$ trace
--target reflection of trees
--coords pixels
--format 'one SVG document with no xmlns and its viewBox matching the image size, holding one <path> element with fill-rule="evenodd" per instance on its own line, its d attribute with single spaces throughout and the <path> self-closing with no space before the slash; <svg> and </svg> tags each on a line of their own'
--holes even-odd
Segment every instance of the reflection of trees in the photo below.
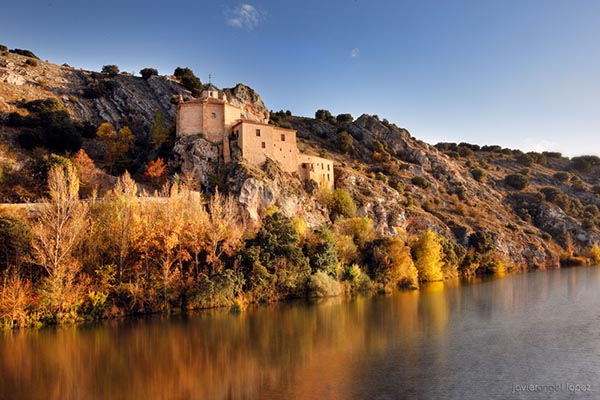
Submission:
<svg viewBox="0 0 600 400">
<path fill-rule="evenodd" d="M 416 346 L 424 330 L 431 329 L 441 335 L 448 319 L 444 292 L 434 292 L 424 296 L 414 292 L 404 292 L 391 297 L 359 298 L 348 301 L 333 299 L 320 304 L 292 303 L 252 309 L 238 316 L 216 311 L 191 317 L 154 318 L 121 322 L 110 322 L 100 325 L 31 332 L 17 332 L 0 340 L 0 397 L 10 393 L 10 398 L 51 399 L 90 398 L 167 398 L 171 399 L 204 398 L 253 398 L 268 394 L 278 397 L 350 397 L 357 389 L 356 374 L 375 357 L 388 357 L 391 349 L 401 349 L 402 357 L 414 365 L 423 364 Z"/>
</svg>

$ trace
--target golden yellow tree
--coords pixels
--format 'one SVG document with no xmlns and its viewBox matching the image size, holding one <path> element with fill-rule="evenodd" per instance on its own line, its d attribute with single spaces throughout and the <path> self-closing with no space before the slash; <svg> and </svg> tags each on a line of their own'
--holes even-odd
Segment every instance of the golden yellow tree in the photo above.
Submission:
<svg viewBox="0 0 600 400">
<path fill-rule="evenodd" d="M 169 299 L 171 298 L 171 291 L 175 288 L 175 284 L 181 276 L 183 262 L 188 261 L 190 257 L 184 246 L 184 237 L 186 221 L 186 213 L 184 197 L 178 184 L 176 182 L 170 186 L 165 184 L 160 198 L 156 199 L 153 209 L 153 217 L 156 222 L 154 226 L 154 243 L 155 255 L 159 268 L 160 286 L 163 304 L 163 308 L 167 308 Z"/>
<path fill-rule="evenodd" d="M 104 215 L 105 221 L 108 231 L 106 236 L 114 250 L 116 261 L 117 271 L 116 276 L 119 283 L 122 281 L 127 259 L 130 254 L 135 243 L 140 234 L 140 210 L 139 199 L 137 195 L 137 186 L 134 180 L 130 176 L 128 171 L 117 180 L 116 185 L 107 197 L 107 201 Z"/>
<path fill-rule="evenodd" d="M 79 200 L 79 181 L 76 169 L 73 165 L 69 164 L 65 167 L 54 165 L 51 169 L 48 176 L 49 198 L 39 208 L 36 222 L 33 231 L 34 237 L 33 246 L 35 259 L 45 270 L 48 276 L 44 279 L 43 292 L 47 304 L 53 312 L 63 312 L 71 311 L 79 298 L 81 288 L 77 281 L 78 275 L 81 270 L 81 263 L 73 257 L 73 251 L 79 243 L 88 224 L 88 205 Z"/>
<path fill-rule="evenodd" d="M 223 268 L 222 255 L 231 255 L 238 249 L 241 244 L 244 233 L 244 228 L 242 224 L 239 220 L 237 211 L 232 196 L 225 197 L 217 191 L 210 199 L 207 206 L 208 218 L 207 222 L 206 237 L 204 242 L 204 246 L 206 253 L 206 260 L 210 267 L 211 274 L 218 272 Z"/>
<path fill-rule="evenodd" d="M 204 200 L 199 192 L 192 191 L 187 186 L 181 187 L 182 195 L 184 196 L 186 217 L 185 236 L 185 244 L 191 254 L 194 264 L 194 273 L 197 277 L 201 271 L 200 264 L 200 255 L 204 249 L 204 244 L 207 236 L 208 224 L 208 214 L 206 210 L 206 206 Z"/>
<path fill-rule="evenodd" d="M 436 233 L 430 230 L 426 230 L 422 235 L 415 249 L 416 260 L 415 262 L 419 275 L 420 281 L 439 281 L 443 279 L 443 275 L 442 271 L 443 261 L 442 247 L 439 238 Z"/>
<path fill-rule="evenodd" d="M 411 255 L 411 250 L 401 238 L 390 238 L 387 242 L 387 251 L 390 261 L 393 273 L 393 282 L 401 286 L 412 288 L 418 288 L 418 272 Z"/>
</svg>

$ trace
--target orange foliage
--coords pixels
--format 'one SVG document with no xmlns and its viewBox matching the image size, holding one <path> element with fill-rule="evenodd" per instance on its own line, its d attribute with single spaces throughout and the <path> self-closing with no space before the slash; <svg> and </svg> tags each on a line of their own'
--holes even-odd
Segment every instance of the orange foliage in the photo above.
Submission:
<svg viewBox="0 0 600 400">
<path fill-rule="evenodd" d="M 145 179 L 153 185 L 157 187 L 163 185 L 166 179 L 167 175 L 167 169 L 165 164 L 162 158 L 158 157 L 156 160 L 150 161 L 147 165 L 145 169 L 144 175 Z"/>
</svg>

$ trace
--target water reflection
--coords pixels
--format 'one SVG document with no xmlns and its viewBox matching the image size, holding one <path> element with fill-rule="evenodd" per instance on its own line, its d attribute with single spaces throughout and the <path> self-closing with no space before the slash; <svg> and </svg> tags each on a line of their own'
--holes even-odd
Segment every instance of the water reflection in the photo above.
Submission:
<svg viewBox="0 0 600 400">
<path fill-rule="evenodd" d="M 143 398 L 169 399 L 290 398 L 392 398 L 417 396 L 425 398 L 507 398 L 512 384 L 519 379 L 593 379 L 598 382 L 600 366 L 593 355 L 600 351 L 600 338 L 596 333 L 600 315 L 589 310 L 599 309 L 600 274 L 596 267 L 511 276 L 495 280 L 482 280 L 465 285 L 458 281 L 425 285 L 420 292 L 403 292 L 387 297 L 361 297 L 351 300 L 333 299 L 313 304 L 299 302 L 252 309 L 238 316 L 219 310 L 189 317 L 156 317 L 127 321 L 114 321 L 89 326 L 19 332 L 0 337 L 0 398 L 23 399 L 120 399 Z M 572 340 L 573 329 L 590 335 L 584 340 Z M 532 370 L 537 364 L 544 365 L 544 371 L 536 378 Z M 574 306 L 580 318 L 575 321 L 567 317 Z"/>
</svg>

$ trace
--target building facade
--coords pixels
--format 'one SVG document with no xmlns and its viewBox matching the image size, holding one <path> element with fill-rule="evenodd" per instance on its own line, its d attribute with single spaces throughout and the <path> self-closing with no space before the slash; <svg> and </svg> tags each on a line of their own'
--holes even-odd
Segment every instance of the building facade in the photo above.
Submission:
<svg viewBox="0 0 600 400">
<path fill-rule="evenodd" d="M 261 165 L 269 158 L 278 162 L 287 173 L 296 173 L 302 180 L 314 180 L 321 187 L 334 188 L 334 164 L 332 160 L 303 154 L 298 151 L 295 130 L 282 128 L 267 124 L 257 120 L 243 119 L 240 108 L 228 103 L 222 93 L 211 84 L 203 93 L 201 98 L 178 103 L 176 123 L 177 136 L 192 135 L 201 135 L 209 141 L 219 146 L 224 162 L 231 162 L 231 154 L 230 143 L 235 143 L 241 151 L 242 158 L 252 164 Z"/>
</svg>

